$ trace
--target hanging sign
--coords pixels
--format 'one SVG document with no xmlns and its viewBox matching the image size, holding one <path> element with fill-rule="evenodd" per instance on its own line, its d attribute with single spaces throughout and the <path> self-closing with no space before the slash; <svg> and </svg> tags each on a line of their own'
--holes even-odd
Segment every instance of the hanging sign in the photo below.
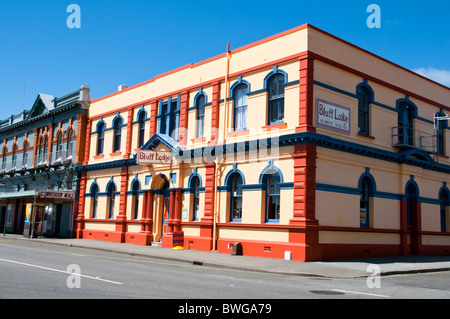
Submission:
<svg viewBox="0 0 450 319">
<path fill-rule="evenodd" d="M 350 134 L 350 108 L 320 99 L 317 99 L 316 117 L 317 121 L 317 126 L 325 128 L 334 130 L 345 133 Z"/>
<path fill-rule="evenodd" d="M 171 165 L 172 161 L 172 156 L 171 152 L 165 152 L 146 150 L 139 150 L 137 154 L 137 164 L 140 165 Z"/>
</svg>

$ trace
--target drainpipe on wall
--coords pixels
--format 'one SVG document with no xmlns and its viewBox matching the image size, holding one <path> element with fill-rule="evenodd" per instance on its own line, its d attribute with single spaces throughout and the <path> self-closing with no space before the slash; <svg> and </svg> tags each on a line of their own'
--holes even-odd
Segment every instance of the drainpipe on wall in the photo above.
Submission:
<svg viewBox="0 0 450 319">
<path fill-rule="evenodd" d="M 217 225 L 220 215 L 218 208 L 217 210 L 218 204 L 218 185 L 219 179 L 218 172 L 223 161 L 223 156 L 221 161 L 218 162 L 217 156 L 215 160 L 216 164 L 215 170 L 216 172 L 215 176 L 214 195 L 214 207 L 213 230 L 213 251 L 217 251 Z M 223 132 L 223 145 L 225 145 L 226 141 L 228 125 L 228 101 L 229 79 L 230 64 L 231 56 L 230 45 L 231 44 L 227 43 L 226 62 L 225 85 L 225 95 L 224 99 L 225 115 L 225 120 Z M 219 99 L 220 101 L 220 94 Z"/>
</svg>

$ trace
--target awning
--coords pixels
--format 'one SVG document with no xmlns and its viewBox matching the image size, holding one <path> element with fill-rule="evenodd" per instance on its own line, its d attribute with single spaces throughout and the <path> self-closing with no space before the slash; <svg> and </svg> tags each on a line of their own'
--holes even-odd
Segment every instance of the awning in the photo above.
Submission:
<svg viewBox="0 0 450 319">
<path fill-rule="evenodd" d="M 32 190 L 29 191 L 17 192 L 6 192 L 0 193 L 0 200 L 1 200 L 30 197 L 36 197 L 41 199 L 46 198 L 60 199 L 67 200 L 75 200 L 75 191 L 60 191 Z"/>
<path fill-rule="evenodd" d="M 0 193 L 0 200 L 12 199 L 16 198 L 33 197 L 34 197 L 36 192 L 35 190 L 30 190 L 32 191 L 14 192 L 4 192 Z"/>
</svg>

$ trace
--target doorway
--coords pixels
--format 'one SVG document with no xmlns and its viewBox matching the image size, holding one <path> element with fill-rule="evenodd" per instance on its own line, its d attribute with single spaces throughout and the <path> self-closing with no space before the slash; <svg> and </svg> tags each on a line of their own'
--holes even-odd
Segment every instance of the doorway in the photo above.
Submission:
<svg viewBox="0 0 450 319">
<path fill-rule="evenodd" d="M 419 228 L 420 210 L 420 202 L 418 202 L 419 194 L 417 187 L 412 183 L 410 183 L 407 188 L 406 195 L 406 202 L 407 224 L 407 228 L 410 234 L 410 247 L 412 255 L 418 255 L 419 253 L 420 237 L 419 233 L 420 227 Z"/>
<path fill-rule="evenodd" d="M 161 231 L 162 235 L 164 235 L 168 233 L 168 224 L 167 222 L 169 218 L 170 200 L 170 194 L 169 187 L 170 185 L 168 181 L 166 181 L 163 186 L 162 189 L 163 198 L 162 219 L 162 227 Z"/>
</svg>

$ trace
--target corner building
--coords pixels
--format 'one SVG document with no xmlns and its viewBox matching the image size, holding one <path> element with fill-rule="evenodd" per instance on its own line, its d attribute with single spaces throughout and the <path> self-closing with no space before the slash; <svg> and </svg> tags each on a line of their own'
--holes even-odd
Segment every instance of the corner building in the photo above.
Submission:
<svg viewBox="0 0 450 319">
<path fill-rule="evenodd" d="M 447 184 L 450 178 L 449 143 L 446 116 L 449 112 L 449 89 L 310 25 L 304 25 L 296 28 L 195 64 L 190 64 L 158 76 L 148 81 L 92 101 L 89 114 L 85 161 L 81 169 L 79 209 L 77 219 L 78 238 L 96 239 L 147 245 L 159 243 L 164 247 L 183 244 L 184 248 L 232 253 L 234 243 L 240 243 L 244 255 L 308 261 L 377 256 L 404 256 L 414 254 L 446 254 L 450 246 L 450 191 Z M 149 154 L 169 154 L 172 161 L 148 164 Z"/>
</svg>

